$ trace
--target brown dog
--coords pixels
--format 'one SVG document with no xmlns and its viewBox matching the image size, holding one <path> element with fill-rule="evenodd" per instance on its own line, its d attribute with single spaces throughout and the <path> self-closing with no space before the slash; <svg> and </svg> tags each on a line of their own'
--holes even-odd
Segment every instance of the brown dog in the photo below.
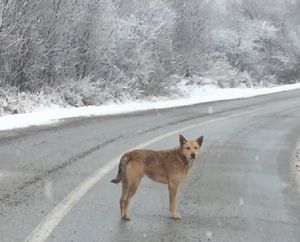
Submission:
<svg viewBox="0 0 300 242">
<path fill-rule="evenodd" d="M 171 213 L 171 217 L 175 219 L 181 219 L 181 216 L 176 208 L 176 196 L 179 185 L 183 180 L 197 155 L 203 142 L 203 135 L 196 140 L 187 140 L 180 134 L 180 147 L 170 150 L 165 150 L 157 151 L 144 149 L 131 151 L 124 154 L 120 161 L 117 177 L 110 182 L 117 183 L 122 182 L 122 194 L 120 200 L 121 217 L 126 220 L 130 220 L 128 216 L 128 208 L 130 200 L 135 193 L 144 174 L 155 181 L 162 183 L 168 184 L 169 192 L 169 208 Z"/>
</svg>

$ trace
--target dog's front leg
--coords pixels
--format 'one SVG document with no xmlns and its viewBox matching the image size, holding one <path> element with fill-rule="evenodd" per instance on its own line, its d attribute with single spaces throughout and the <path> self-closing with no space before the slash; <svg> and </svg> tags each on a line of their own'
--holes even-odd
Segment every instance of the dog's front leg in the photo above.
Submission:
<svg viewBox="0 0 300 242">
<path fill-rule="evenodd" d="M 169 189 L 169 209 L 171 213 L 171 217 L 175 219 L 181 219 L 181 215 L 180 214 L 177 210 L 176 203 L 176 197 L 179 185 L 178 183 L 169 183 L 168 187 Z"/>
</svg>

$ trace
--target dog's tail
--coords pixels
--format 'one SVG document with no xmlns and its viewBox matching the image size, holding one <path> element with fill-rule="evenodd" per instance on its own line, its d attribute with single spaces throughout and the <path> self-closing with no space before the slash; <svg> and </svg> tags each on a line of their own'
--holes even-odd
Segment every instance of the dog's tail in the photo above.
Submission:
<svg viewBox="0 0 300 242">
<path fill-rule="evenodd" d="M 129 156 L 130 155 L 127 154 L 123 155 L 121 159 L 119 164 L 117 176 L 113 179 L 112 178 L 111 182 L 116 184 L 120 182 L 121 181 L 124 174 L 125 168 L 127 164 L 127 163 L 129 160 Z"/>
</svg>

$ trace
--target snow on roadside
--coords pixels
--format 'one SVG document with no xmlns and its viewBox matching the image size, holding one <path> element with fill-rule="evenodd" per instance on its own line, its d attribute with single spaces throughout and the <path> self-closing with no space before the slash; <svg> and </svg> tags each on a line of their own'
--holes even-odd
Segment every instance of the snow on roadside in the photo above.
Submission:
<svg viewBox="0 0 300 242">
<path fill-rule="evenodd" d="M 129 101 L 125 103 L 112 103 L 99 106 L 90 106 L 75 108 L 55 108 L 30 113 L 9 115 L 0 117 L 0 131 L 39 125 L 50 124 L 66 118 L 82 117 L 106 115 L 118 114 L 155 109 L 160 109 L 174 107 L 185 106 L 200 103 L 221 100 L 226 100 L 239 98 L 243 98 L 261 95 L 296 89 L 300 88 L 300 83 L 294 84 L 268 88 L 230 88 L 222 89 L 211 86 L 196 87 L 186 86 L 181 86 L 181 90 L 186 96 L 170 100 L 160 99 L 149 101 Z"/>
</svg>

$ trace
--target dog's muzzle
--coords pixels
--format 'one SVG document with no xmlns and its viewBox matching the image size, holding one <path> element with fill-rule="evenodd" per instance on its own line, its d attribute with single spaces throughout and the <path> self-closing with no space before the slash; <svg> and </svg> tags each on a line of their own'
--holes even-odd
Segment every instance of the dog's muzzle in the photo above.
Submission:
<svg viewBox="0 0 300 242">
<path fill-rule="evenodd" d="M 196 157 L 195 153 L 192 153 L 191 155 L 191 159 L 195 159 Z"/>
</svg>

